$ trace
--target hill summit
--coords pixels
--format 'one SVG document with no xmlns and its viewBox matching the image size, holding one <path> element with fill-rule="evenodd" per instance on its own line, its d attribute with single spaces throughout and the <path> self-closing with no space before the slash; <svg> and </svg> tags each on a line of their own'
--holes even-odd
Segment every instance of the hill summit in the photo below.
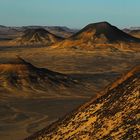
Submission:
<svg viewBox="0 0 140 140">
<path fill-rule="evenodd" d="M 140 39 L 138 39 L 129 35 L 130 34 L 127 34 L 116 27 L 111 25 L 110 23 L 106 22 L 98 22 L 100 23 L 96 23 L 90 24 L 88 25 L 76 34 L 71 37 L 71 38 L 76 39 L 79 37 L 80 38 L 81 36 L 85 37 L 87 36 L 86 35 L 85 33 L 87 33 L 87 35 L 91 33 L 91 36 L 90 35 L 86 37 L 89 37 L 93 37 L 93 41 L 95 41 L 95 43 L 103 43 L 102 41 L 103 40 L 99 41 L 99 40 L 103 38 L 103 36 L 106 40 L 106 42 L 104 42 L 104 43 L 108 43 L 121 41 L 132 42 L 140 42 Z M 83 35 L 85 34 L 85 36 Z"/>
<path fill-rule="evenodd" d="M 20 37 L 15 40 L 18 44 L 19 42 L 19 45 L 27 46 L 29 45 L 34 46 L 38 46 L 42 45 L 45 46 L 43 45 L 49 46 L 59 41 L 63 40 L 63 38 L 61 37 L 59 37 L 53 34 L 42 28 L 36 28 L 34 29 L 26 29 L 21 37 Z"/>
</svg>

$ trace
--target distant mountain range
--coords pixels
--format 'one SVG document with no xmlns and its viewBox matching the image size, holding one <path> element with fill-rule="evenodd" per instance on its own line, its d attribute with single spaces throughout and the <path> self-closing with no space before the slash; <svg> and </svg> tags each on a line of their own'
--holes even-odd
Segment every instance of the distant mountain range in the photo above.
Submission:
<svg viewBox="0 0 140 140">
<path fill-rule="evenodd" d="M 123 29 L 123 31 L 135 37 L 140 38 L 140 27 L 130 27 L 132 28 L 127 28 Z"/>
<path fill-rule="evenodd" d="M 10 40 L 15 38 L 20 35 L 21 32 L 22 31 L 17 28 L 13 27 L 8 27 L 0 25 L 0 41 L 5 40 Z"/>
<path fill-rule="evenodd" d="M 139 123 L 139 117 L 140 89 L 139 91 L 140 85 L 140 67 L 137 67 L 132 70 L 102 91 L 104 95 L 95 100 L 91 100 L 91 101 L 85 104 L 75 111 L 61 119 L 57 122 L 28 138 L 26 140 L 62 140 L 70 140 L 74 139 L 79 140 L 139 140 L 139 130 L 140 132 Z"/>
<path fill-rule="evenodd" d="M 0 46 L 29 46 L 39 46 L 37 47 L 44 46 L 49 46 L 57 42 L 62 40 L 62 39 L 70 37 L 72 35 L 78 31 L 79 30 L 74 29 L 66 28 L 68 27 L 52 26 L 30 26 L 16 27 L 12 27 L 0 26 L 0 42 L 1 40 Z"/>
<path fill-rule="evenodd" d="M 76 30 L 70 29 L 66 27 L 53 26 L 51 27 L 46 26 L 40 27 L 42 26 L 37 26 L 17 27 L 13 28 L 2 26 L 0 28 L 0 36 L 2 36 L 0 40 L 2 40 L 0 46 L 28 46 L 28 47 L 32 46 L 36 46 L 40 47 L 43 46 L 60 49 L 70 49 L 77 50 L 75 49 L 84 50 L 99 50 L 115 52 L 118 51 L 139 51 L 140 35 L 140 34 L 139 30 L 129 30 L 127 29 L 121 30 L 107 22 L 98 22 L 100 23 L 95 23 L 87 25 L 87 26 L 80 30 Z M 132 28 L 130 29 L 134 29 L 136 28 Z"/>
<path fill-rule="evenodd" d="M 132 31 L 133 30 L 140 30 L 140 27 L 132 27 L 128 28 L 125 28 Z"/>
<path fill-rule="evenodd" d="M 9 39 L 14 39 L 12 38 L 17 37 L 20 35 L 17 33 L 21 33 L 28 29 L 37 29 L 42 28 L 50 32 L 51 33 L 61 37 L 65 38 L 69 37 L 78 31 L 78 29 L 71 29 L 67 27 L 63 26 L 65 27 L 61 26 L 30 26 L 14 27 L 9 27 L 1 25 L 0 26 L 0 37 L 4 36 L 6 37 L 4 38 L 9 37 Z"/>
</svg>

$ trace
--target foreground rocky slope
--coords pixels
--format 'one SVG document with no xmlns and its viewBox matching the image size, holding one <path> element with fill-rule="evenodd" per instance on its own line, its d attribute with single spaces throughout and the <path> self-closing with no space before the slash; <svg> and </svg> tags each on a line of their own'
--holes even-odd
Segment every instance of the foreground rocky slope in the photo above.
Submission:
<svg viewBox="0 0 140 140">
<path fill-rule="evenodd" d="M 26 139 L 27 140 L 59 140 L 61 139 L 66 140 L 70 140 L 74 139 L 79 140 L 108 140 L 110 139 L 115 140 L 120 140 L 118 139 L 125 140 L 138 140 L 140 135 L 139 136 L 140 128 L 140 120 L 139 113 L 140 105 L 139 107 L 140 101 L 140 67 L 137 67 L 109 86 L 103 91 L 104 95 L 96 100 L 92 100 L 78 109 L 78 110 L 66 116 L 62 119 L 43 130 Z"/>
</svg>

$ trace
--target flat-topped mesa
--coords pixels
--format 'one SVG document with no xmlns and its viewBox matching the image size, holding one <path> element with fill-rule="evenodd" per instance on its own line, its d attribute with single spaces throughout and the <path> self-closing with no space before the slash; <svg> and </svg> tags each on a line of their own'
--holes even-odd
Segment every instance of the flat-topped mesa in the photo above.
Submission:
<svg viewBox="0 0 140 140">
<path fill-rule="evenodd" d="M 14 40 L 22 46 L 23 44 L 23 46 L 26 45 L 24 46 L 32 45 L 36 46 L 37 45 L 45 45 L 49 46 L 53 44 L 62 40 L 63 40 L 63 38 L 55 35 L 42 28 L 39 28 L 35 29 L 26 29 L 21 37 L 17 38 L 18 39 Z"/>
<path fill-rule="evenodd" d="M 129 139 L 138 140 L 139 138 L 139 134 L 140 128 L 138 124 L 139 124 L 139 112 L 140 106 L 139 108 L 140 100 L 140 67 L 136 67 L 138 68 L 135 68 L 131 71 L 124 77 L 127 77 L 123 80 L 117 85 L 106 91 L 107 90 L 103 91 L 105 92 L 103 96 L 99 97 L 97 100 L 93 100 L 89 102 L 82 106 L 74 112 L 66 116 L 62 119 L 37 133 L 26 139 L 27 140 L 45 140 L 43 139 L 50 140 L 59 140 L 63 139 L 64 140 L 70 139 L 85 140 L 83 139 L 90 140 L 106 140 L 110 139 L 113 140 L 120 140 L 118 139 L 124 140 Z M 123 76 L 122 79 L 124 78 Z"/>
</svg>

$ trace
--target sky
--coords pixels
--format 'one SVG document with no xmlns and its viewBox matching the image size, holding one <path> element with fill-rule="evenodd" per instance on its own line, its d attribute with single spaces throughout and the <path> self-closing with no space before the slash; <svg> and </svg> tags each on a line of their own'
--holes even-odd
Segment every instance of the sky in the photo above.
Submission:
<svg viewBox="0 0 140 140">
<path fill-rule="evenodd" d="M 107 21 L 114 25 L 119 27 L 121 28 L 135 26 L 139 26 L 140 28 L 140 0 L 0 0 L 0 25 L 13 26 L 17 26 L 38 25 L 59 26 L 67 26 L 73 28 L 81 28 L 90 23 L 93 23 L 103 21 Z"/>
</svg>

